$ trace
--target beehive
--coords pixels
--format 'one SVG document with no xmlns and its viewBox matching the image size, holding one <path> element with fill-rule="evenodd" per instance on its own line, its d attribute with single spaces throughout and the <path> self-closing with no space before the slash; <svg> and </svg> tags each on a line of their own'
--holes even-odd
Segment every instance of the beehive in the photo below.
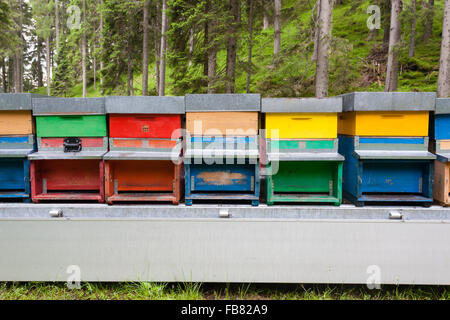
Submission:
<svg viewBox="0 0 450 320">
<path fill-rule="evenodd" d="M 342 165 L 343 157 L 337 153 L 337 131 L 338 113 L 342 111 L 342 98 L 330 98 L 324 99 L 306 98 L 302 99 L 292 98 L 262 99 L 262 111 L 265 115 L 266 130 L 267 178 L 267 204 L 271 205 L 277 202 L 310 202 L 340 204 L 342 199 Z"/>
<path fill-rule="evenodd" d="M 184 97 L 106 97 L 106 110 L 109 115 L 109 123 L 110 135 L 109 139 L 110 151 L 104 156 L 105 164 L 105 187 L 106 201 L 111 204 L 115 202 L 169 201 L 175 204 L 179 204 L 182 193 L 182 178 L 184 171 L 181 158 L 182 144 L 182 137 L 181 124 L 184 111 Z"/>
<path fill-rule="evenodd" d="M 29 174 L 30 166 L 27 156 L 34 151 L 35 147 L 33 131 L 34 133 L 34 128 L 32 116 L 32 98 L 42 98 L 43 96 L 31 94 L 0 94 L 0 200 L 21 200 L 27 202 L 30 200 L 30 178 Z"/>
<path fill-rule="evenodd" d="M 260 94 L 207 94 L 205 95 L 189 95 L 185 96 L 186 112 L 187 143 L 185 159 L 185 197 L 187 205 L 192 205 L 193 201 L 200 200 L 226 201 L 237 200 L 250 201 L 255 206 L 259 204 L 259 193 L 260 187 L 258 157 L 259 159 L 258 144 L 259 113 L 261 105 Z"/>
<path fill-rule="evenodd" d="M 339 132 L 339 152 L 345 156 L 343 183 L 344 197 L 361 207 L 366 203 L 392 203 L 396 202 L 418 204 L 429 206 L 432 201 L 433 173 L 433 164 L 434 155 L 428 152 L 429 139 L 428 135 L 429 113 L 435 106 L 435 93 L 370 92 L 358 92 L 344 95 L 343 100 L 344 113 L 339 116 L 338 128 Z"/>
<path fill-rule="evenodd" d="M 450 200 L 449 196 L 450 190 L 449 182 L 450 174 L 450 166 L 449 162 L 450 156 L 450 98 L 438 98 L 436 101 L 436 110 L 431 122 L 431 135 L 434 139 L 432 145 L 432 151 L 436 153 L 438 159 L 435 161 L 434 184 L 434 198 L 441 204 L 445 206 L 450 205 Z"/>
<path fill-rule="evenodd" d="M 31 185 L 33 202 L 74 200 L 79 201 L 93 201 L 104 202 L 104 163 L 102 157 L 108 150 L 107 127 L 104 102 L 104 98 L 49 98 L 45 99 L 33 99 L 33 114 L 36 118 L 36 128 L 38 147 L 38 152 L 31 155 Z"/>
</svg>

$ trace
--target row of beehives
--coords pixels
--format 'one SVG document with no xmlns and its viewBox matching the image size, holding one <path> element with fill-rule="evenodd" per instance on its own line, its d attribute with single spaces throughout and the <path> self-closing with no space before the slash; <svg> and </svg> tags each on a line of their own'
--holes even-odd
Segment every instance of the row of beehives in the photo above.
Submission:
<svg viewBox="0 0 450 320">
<path fill-rule="evenodd" d="M 0 94 L 0 198 L 40 201 L 62 201 L 151 202 L 156 201 L 178 203 L 183 197 L 188 205 L 197 200 L 230 200 L 249 201 L 254 205 L 259 205 L 261 181 L 265 181 L 267 205 L 282 202 L 332 203 L 339 206 L 343 196 L 356 204 L 397 202 L 430 205 L 433 200 L 433 179 L 435 199 L 444 204 L 448 203 L 448 159 L 446 152 L 450 153 L 450 99 L 436 99 L 435 93 L 353 93 L 333 98 L 263 99 L 257 94 L 189 95 L 182 97 L 51 98 L 27 94 Z"/>
</svg>

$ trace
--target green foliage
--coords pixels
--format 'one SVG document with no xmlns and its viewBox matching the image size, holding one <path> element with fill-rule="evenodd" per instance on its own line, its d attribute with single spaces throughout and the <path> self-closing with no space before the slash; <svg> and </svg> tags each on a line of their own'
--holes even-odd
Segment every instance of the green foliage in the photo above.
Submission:
<svg viewBox="0 0 450 320">
<path fill-rule="evenodd" d="M 80 96 L 81 68 L 80 37 L 83 30 L 87 33 L 89 46 L 88 55 L 88 94 L 95 96 L 105 94 L 130 94 L 127 89 L 128 71 L 131 70 L 134 94 L 140 94 L 142 71 L 142 12 L 143 0 L 103 0 L 103 7 L 98 6 L 99 1 L 88 1 L 88 23 L 79 30 L 70 30 L 64 37 L 65 44 L 60 46 L 55 56 L 53 84 L 58 95 Z M 282 46 L 277 67 L 273 62 L 273 1 L 266 2 L 270 25 L 267 30 L 263 30 L 263 1 L 255 0 L 255 8 L 252 63 L 248 66 L 247 57 L 249 46 L 249 19 L 248 0 L 241 0 L 240 21 L 237 31 L 236 92 L 246 92 L 247 70 L 251 70 L 250 92 L 260 92 L 265 96 L 314 96 L 315 64 L 313 60 L 315 14 L 313 10 L 315 1 L 303 0 L 282 0 Z M 229 1 L 217 0 L 168 0 L 169 29 L 167 33 L 168 48 L 167 57 L 167 94 L 206 93 L 209 81 L 217 92 L 224 92 L 226 80 L 226 41 L 230 34 L 230 18 Z M 386 64 L 386 53 L 381 50 L 383 39 L 383 30 L 389 27 L 389 0 L 346 0 L 334 7 L 332 43 L 330 57 L 330 96 L 354 90 L 383 90 Z M 421 41 L 425 22 L 430 13 L 422 1 L 417 1 L 417 28 L 416 55 L 412 59 L 408 57 L 411 18 L 410 1 L 404 1 L 404 9 L 401 16 L 402 40 L 398 48 L 400 66 L 399 91 L 419 90 L 435 91 L 439 61 L 442 20 L 443 0 L 436 0 L 433 15 L 433 35 L 428 42 Z M 150 4 L 149 75 L 149 93 L 156 95 L 155 46 L 160 44 L 161 15 L 155 8 L 159 0 L 151 0 Z M 53 0 L 31 0 L 38 35 L 42 37 L 49 31 L 53 36 Z M 366 24 L 368 16 L 366 9 L 371 4 L 381 5 L 381 30 L 370 32 Z M 207 79 L 207 54 L 210 49 L 217 49 L 217 70 L 215 79 Z M 97 69 L 97 79 L 103 78 L 103 88 L 93 88 L 93 57 L 104 62 L 103 70 Z M 194 29 L 194 50 L 191 56 L 189 50 L 190 30 Z M 105 17 L 102 37 L 98 34 L 100 12 Z M 68 4 L 80 5 L 81 0 L 64 0 Z M 214 29 L 204 28 L 211 22 L 215 23 Z"/>
</svg>

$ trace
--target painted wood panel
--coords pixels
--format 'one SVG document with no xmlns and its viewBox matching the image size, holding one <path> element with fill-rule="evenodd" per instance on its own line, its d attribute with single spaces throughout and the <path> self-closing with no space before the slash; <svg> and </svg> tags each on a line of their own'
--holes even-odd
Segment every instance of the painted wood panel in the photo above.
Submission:
<svg viewBox="0 0 450 320">
<path fill-rule="evenodd" d="M 115 138 L 180 138 L 181 136 L 181 115 L 161 115 L 143 114 L 127 116 L 115 114 L 111 114 L 109 117 L 109 123 L 110 137 Z"/>
<path fill-rule="evenodd" d="M 422 184 L 423 174 L 423 165 L 419 163 L 391 162 L 365 162 L 363 166 L 362 186 L 361 187 L 362 192 L 387 193 L 422 193 L 423 188 Z"/>
<path fill-rule="evenodd" d="M 428 110 L 421 112 L 346 112 L 340 115 L 339 114 L 338 129 L 338 133 L 348 135 L 373 136 L 428 136 L 429 114 Z"/>
<path fill-rule="evenodd" d="M 446 139 L 450 139 L 450 114 L 435 114 L 434 117 L 434 138 L 438 140 Z"/>
<path fill-rule="evenodd" d="M 104 162 L 101 160 L 90 160 L 85 159 L 81 160 L 37 160 L 31 161 L 31 187 L 32 201 L 36 203 L 43 201 L 93 201 L 104 202 Z"/>
<path fill-rule="evenodd" d="M 445 163 L 437 160 L 435 160 L 434 165 L 434 187 L 433 192 L 434 198 L 438 201 L 443 205 L 450 205 L 449 197 L 450 187 L 449 183 L 450 167 L 449 163 Z"/>
<path fill-rule="evenodd" d="M 36 124 L 37 136 L 42 137 L 102 137 L 107 136 L 106 115 L 61 115 L 57 116 L 36 116 Z"/>
<path fill-rule="evenodd" d="M 333 187 L 333 183 L 337 183 L 335 181 L 337 165 L 332 162 L 298 162 L 290 161 L 288 162 L 279 162 L 279 168 L 277 174 L 273 176 L 273 187 L 275 192 L 304 192 L 325 193 L 329 193 L 330 189 L 330 181 L 332 181 L 331 188 Z"/>
<path fill-rule="evenodd" d="M 117 181 L 117 188 L 119 192 L 132 191 L 173 191 L 174 175 L 174 164 L 170 161 L 145 161 L 121 160 L 119 161 L 108 161 L 111 167 L 112 175 L 108 178 Z"/>
<path fill-rule="evenodd" d="M 302 149 L 311 150 L 330 149 L 334 149 L 334 140 L 310 140 L 306 141 L 302 140 L 303 141 L 291 140 L 271 140 L 271 150 L 276 150 L 277 148 L 281 150 L 297 150 Z"/>
<path fill-rule="evenodd" d="M 31 111 L 0 111 L 0 135 L 27 135 L 33 133 L 33 124 Z"/>
<path fill-rule="evenodd" d="M 204 164 L 200 165 L 190 165 L 191 191 L 229 191 L 250 192 L 254 191 L 255 175 L 255 165 L 245 164 L 247 165 L 225 165 L 227 164 L 220 165 L 216 164 L 208 165 Z"/>
<path fill-rule="evenodd" d="M 11 159 L 5 158 L 0 160 L 0 190 L 25 190 L 25 184 L 26 180 L 24 174 L 24 159 Z"/>
<path fill-rule="evenodd" d="M 333 113 L 272 113 L 270 114 L 266 114 L 266 129 L 268 138 L 277 138 L 273 134 L 272 130 L 278 130 L 278 138 L 283 139 L 289 138 L 296 139 L 294 138 L 319 139 L 333 139 L 337 137 L 337 114 Z"/>
<path fill-rule="evenodd" d="M 240 136 L 248 136 L 257 135 L 258 131 L 258 112 L 188 112 L 186 115 L 186 130 L 192 135 L 219 136 L 219 135 Z"/>
<path fill-rule="evenodd" d="M 176 205 L 180 202 L 181 196 L 182 173 L 184 169 L 182 164 L 176 165 L 170 161 L 124 160 L 113 160 L 105 162 L 105 196 L 108 204 L 112 204 L 116 202 L 171 202 Z"/>
</svg>

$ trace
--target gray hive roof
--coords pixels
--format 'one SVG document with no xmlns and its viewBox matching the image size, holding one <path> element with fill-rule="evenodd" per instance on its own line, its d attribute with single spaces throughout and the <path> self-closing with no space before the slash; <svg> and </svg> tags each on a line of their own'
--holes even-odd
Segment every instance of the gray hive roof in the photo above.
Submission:
<svg viewBox="0 0 450 320">
<path fill-rule="evenodd" d="M 343 105 L 341 97 L 335 97 L 331 98 L 326 98 L 322 99 L 314 98 L 266 98 L 262 99 L 262 105 L 261 112 L 266 113 L 337 113 L 342 112 L 342 105 Z"/>
<path fill-rule="evenodd" d="M 25 93 L 0 93 L 0 110 L 6 111 L 9 110 L 32 110 L 32 99 L 37 99 L 46 98 L 47 96 L 37 94 Z"/>
<path fill-rule="evenodd" d="M 184 97 L 172 96 L 135 96 L 131 97 L 127 96 L 110 96 L 105 98 L 106 113 L 142 114 L 183 114 L 185 111 Z"/>
<path fill-rule="evenodd" d="M 232 111 L 251 111 L 260 112 L 261 108 L 261 99 L 260 94 L 189 94 L 185 96 L 186 112 L 209 112 Z"/>
<path fill-rule="evenodd" d="M 105 114 L 105 98 L 46 98 L 42 99 L 33 99 L 33 115 L 52 115 L 63 114 L 72 115 L 70 114 L 78 115 Z"/>
<path fill-rule="evenodd" d="M 343 99 L 343 111 L 435 111 L 435 105 L 436 93 L 432 92 L 356 92 L 342 95 Z"/>
</svg>

